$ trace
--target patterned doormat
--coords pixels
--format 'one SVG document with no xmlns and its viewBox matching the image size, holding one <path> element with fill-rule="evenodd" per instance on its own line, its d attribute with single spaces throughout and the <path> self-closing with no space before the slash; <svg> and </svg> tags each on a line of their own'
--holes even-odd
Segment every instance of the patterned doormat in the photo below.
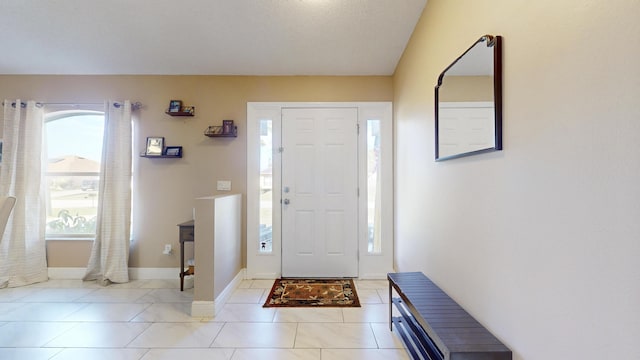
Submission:
<svg viewBox="0 0 640 360">
<path fill-rule="evenodd" d="M 268 297 L 263 307 L 360 307 L 359 301 L 354 284 L 352 279 L 277 279 L 274 284 Z"/>
</svg>

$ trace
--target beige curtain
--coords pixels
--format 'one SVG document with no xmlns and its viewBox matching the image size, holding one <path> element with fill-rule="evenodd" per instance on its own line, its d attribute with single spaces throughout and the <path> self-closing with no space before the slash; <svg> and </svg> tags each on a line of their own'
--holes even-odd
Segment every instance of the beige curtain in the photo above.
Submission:
<svg viewBox="0 0 640 360">
<path fill-rule="evenodd" d="M 0 245 L 0 288 L 22 286 L 48 280 L 45 244 L 45 222 L 44 191 L 42 177 L 43 159 L 42 147 L 44 114 L 42 108 L 34 101 L 27 102 L 4 100 L 2 164 L 0 172 L 0 196 L 16 196 L 16 204 L 6 226 L 5 235 Z"/>
<path fill-rule="evenodd" d="M 131 105 L 130 101 L 119 103 L 109 101 L 105 106 L 105 125 L 99 191 L 99 200 L 96 230 L 96 235 L 84 280 L 96 280 L 103 285 L 128 282 L 128 262 L 130 239 L 131 198 L 132 156 L 132 134 Z"/>
</svg>

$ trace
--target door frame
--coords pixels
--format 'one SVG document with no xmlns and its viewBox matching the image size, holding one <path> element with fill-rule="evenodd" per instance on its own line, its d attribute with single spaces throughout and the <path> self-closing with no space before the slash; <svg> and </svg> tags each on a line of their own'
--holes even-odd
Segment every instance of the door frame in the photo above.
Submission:
<svg viewBox="0 0 640 360">
<path fill-rule="evenodd" d="M 358 184 L 360 191 L 358 202 L 358 273 L 360 279 L 386 279 L 386 274 L 393 271 L 393 139 L 392 102 L 247 102 L 247 235 L 246 252 L 247 256 L 246 279 L 275 279 L 281 276 L 282 264 L 280 191 L 273 191 L 273 206 L 272 251 L 267 253 L 259 251 L 259 206 L 260 199 L 259 188 L 251 187 L 260 181 L 260 120 L 272 120 L 273 144 L 280 143 L 282 108 L 357 108 L 360 131 L 358 137 L 358 154 L 366 154 L 366 125 L 368 120 L 380 120 L 381 132 L 381 149 L 380 160 L 381 182 L 381 228 L 382 244 L 379 252 L 370 253 L 367 248 L 368 243 L 367 212 L 362 210 L 367 209 L 366 184 L 367 161 L 366 156 L 358 156 Z M 281 189 L 280 168 L 280 157 L 274 145 L 272 189 Z"/>
</svg>

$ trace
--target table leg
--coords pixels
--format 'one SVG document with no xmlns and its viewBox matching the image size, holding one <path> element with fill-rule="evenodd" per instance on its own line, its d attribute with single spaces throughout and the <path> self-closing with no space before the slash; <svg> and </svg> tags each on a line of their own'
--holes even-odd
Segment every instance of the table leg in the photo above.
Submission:
<svg viewBox="0 0 640 360">
<path fill-rule="evenodd" d="M 184 241 L 181 241 L 180 244 L 180 290 L 183 291 L 184 287 Z"/>
</svg>

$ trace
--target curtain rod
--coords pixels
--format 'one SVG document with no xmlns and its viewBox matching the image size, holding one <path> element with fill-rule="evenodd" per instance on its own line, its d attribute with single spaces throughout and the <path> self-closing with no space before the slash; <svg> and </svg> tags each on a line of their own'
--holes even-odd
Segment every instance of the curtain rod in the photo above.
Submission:
<svg viewBox="0 0 640 360">
<path fill-rule="evenodd" d="M 70 106 L 74 107 L 87 106 L 97 106 L 104 105 L 104 103 L 47 103 L 37 102 L 36 105 L 37 107 L 50 106 Z M 142 102 L 132 102 L 131 105 L 132 110 L 137 110 L 143 107 Z M 113 102 L 114 107 L 119 108 L 123 105 L 119 102 Z M 20 107 L 25 109 L 26 103 L 21 101 Z M 12 101 L 12 107 L 16 108 L 16 103 Z M 3 105 L 4 107 L 4 102 Z"/>
</svg>

